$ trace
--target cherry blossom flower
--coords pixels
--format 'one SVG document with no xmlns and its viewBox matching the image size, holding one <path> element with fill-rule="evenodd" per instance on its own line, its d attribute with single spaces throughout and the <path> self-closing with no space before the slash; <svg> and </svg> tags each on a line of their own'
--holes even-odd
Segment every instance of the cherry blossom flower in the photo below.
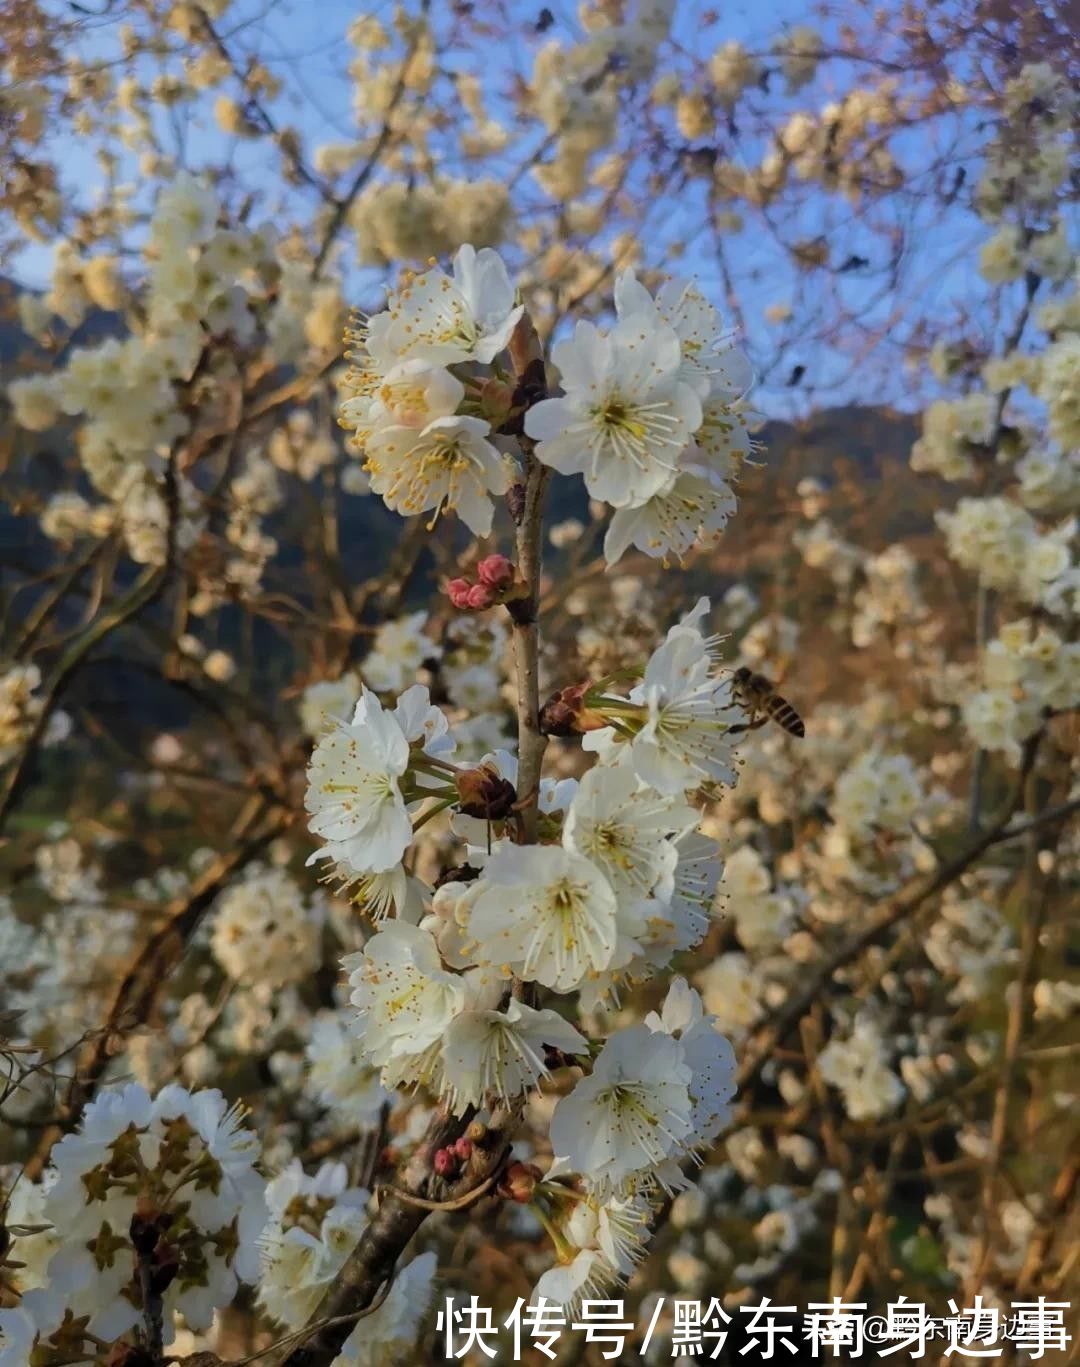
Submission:
<svg viewBox="0 0 1080 1367">
<path fill-rule="evenodd" d="M 743 712 L 733 703 L 730 680 L 714 678 L 710 672 L 715 641 L 702 635 L 698 625 L 709 610 L 708 599 L 701 599 L 695 609 L 670 630 L 665 640 L 647 662 L 642 683 L 630 691 L 630 708 L 615 706 L 610 710 L 619 720 L 619 729 L 607 728 L 584 736 L 583 747 L 601 752 L 602 760 L 631 765 L 640 780 L 666 795 L 675 795 L 709 781 L 735 786 L 733 726 L 743 723 Z M 603 702 L 594 704 L 599 712 L 604 710 Z"/>
<path fill-rule="evenodd" d="M 653 327 L 639 318 L 622 319 L 607 335 L 590 323 L 579 321 L 574 336 L 558 342 L 551 353 L 562 377 L 564 396 L 544 400 L 529 409 L 525 422 L 526 433 L 539 443 L 535 451 L 539 460 L 564 474 L 582 473 L 590 495 L 617 508 L 637 506 L 671 486 L 677 474 L 679 457 L 703 418 L 698 393 L 680 379 L 681 356 L 678 337 L 669 326 Z"/>
<path fill-rule="evenodd" d="M 615 306 L 620 319 L 643 318 L 651 327 L 666 325 L 674 331 L 679 340 L 681 352 L 680 378 L 694 389 L 704 401 L 713 393 L 738 398 L 749 388 L 754 376 L 748 358 L 725 338 L 720 314 L 692 281 L 670 279 L 661 285 L 655 300 L 631 272 L 623 272 L 615 282 Z"/>
<path fill-rule="evenodd" d="M 680 1151 L 691 1138 L 693 1102 L 689 1090 L 693 1075 L 677 1039 L 642 1026 L 628 1027 L 611 1035 L 595 1061 L 590 1075 L 582 1079 L 556 1106 L 550 1125 L 551 1145 L 597 1197 L 630 1192 L 653 1181 L 662 1162 Z"/>
<path fill-rule="evenodd" d="M 503 1010 L 468 1010 L 457 1016 L 447 1029 L 443 1045 L 443 1086 L 451 1098 L 455 1112 L 460 1114 L 468 1105 L 481 1106 L 488 1095 L 505 1103 L 535 1086 L 549 1071 L 545 1061 L 545 1045 L 570 1055 L 588 1052 L 587 1040 L 554 1010 L 536 1010 L 512 998 Z"/>
<path fill-rule="evenodd" d="M 393 715 L 384 711 L 376 695 L 365 687 L 351 722 L 340 723 L 317 744 L 310 760 L 305 801 L 311 830 L 328 842 L 307 861 L 328 858 L 356 871 L 385 871 L 395 867 L 412 838 L 412 827 L 400 786 L 409 764 L 409 743 Z"/>
<path fill-rule="evenodd" d="M 465 1006 L 465 986 L 461 977 L 443 969 L 436 943 L 428 930 L 397 920 L 386 921 L 360 953 L 344 957 L 342 964 L 350 975 L 351 999 L 360 1016 L 354 1029 L 367 1057 L 374 1065 L 383 1066 L 398 1058 L 420 1054 L 441 1041 L 450 1022 Z"/>
<path fill-rule="evenodd" d="M 491 248 L 476 250 L 466 243 L 454 257 L 452 278 L 436 268 L 410 280 L 391 303 L 384 345 L 401 360 L 418 359 L 444 366 L 468 360 L 490 363 L 506 347 L 524 308 L 515 303 L 515 290 L 501 258 Z"/>
<path fill-rule="evenodd" d="M 691 1070 L 690 1091 L 693 1102 L 691 1119 L 695 1145 L 703 1146 L 713 1141 L 731 1119 L 732 1109 L 729 1103 L 735 1095 L 736 1062 L 731 1043 L 716 1030 L 716 1018 L 705 1013 L 700 995 L 680 977 L 673 980 L 659 1014 L 651 1012 L 645 1023 L 650 1028 L 677 1037 L 682 1045 L 684 1060 Z"/>
<path fill-rule="evenodd" d="M 604 556 L 609 565 L 616 564 L 632 545 L 655 560 L 672 555 L 681 560 L 695 545 L 717 537 L 736 510 L 737 500 L 729 486 L 708 471 L 691 464 L 685 464 L 670 487 L 659 492 L 638 506 L 616 509 L 604 539 Z"/>
<path fill-rule="evenodd" d="M 699 817 L 693 808 L 672 796 L 662 796 L 638 784 L 633 774 L 625 770 L 597 767 L 588 772 L 582 779 L 566 813 L 562 839 L 566 848 L 589 859 L 604 873 L 619 899 L 640 899 L 654 895 L 664 900 L 672 893 L 678 854 L 672 836 L 695 826 Z"/>
<path fill-rule="evenodd" d="M 610 965 L 616 949 L 617 900 L 612 888 L 598 868 L 583 856 L 551 846 L 522 847 L 509 845 L 495 850 L 484 871 L 483 886 L 472 907 L 469 929 L 483 961 L 503 966 L 528 981 L 537 981 L 562 993 L 575 989 L 589 973 L 603 970 Z"/>
<path fill-rule="evenodd" d="M 491 495 L 506 493 L 510 480 L 501 453 L 489 442 L 490 426 L 485 420 L 474 417 L 437 417 L 421 430 L 396 425 L 381 428 L 372 434 L 366 446 L 366 465 L 373 493 L 381 495 L 389 508 L 407 517 L 434 510 L 436 514 L 445 508 L 454 510 L 474 535 L 485 536 L 491 531 L 494 508 Z"/>
</svg>

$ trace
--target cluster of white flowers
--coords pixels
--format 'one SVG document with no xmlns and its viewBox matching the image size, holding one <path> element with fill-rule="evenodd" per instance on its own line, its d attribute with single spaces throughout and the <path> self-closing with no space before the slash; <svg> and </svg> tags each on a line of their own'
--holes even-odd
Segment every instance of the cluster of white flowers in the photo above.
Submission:
<svg viewBox="0 0 1080 1367">
<path fill-rule="evenodd" d="M 300 409 L 289 414 L 284 423 L 272 433 L 267 444 L 267 454 L 275 467 L 307 481 L 314 479 L 320 471 L 336 462 L 338 453 L 335 445 L 328 432 L 318 427 L 313 413 L 308 409 Z"/>
<path fill-rule="evenodd" d="M 1080 984 L 1066 980 L 1055 981 L 1043 979 L 1036 984 L 1033 990 L 1033 1001 L 1037 1020 L 1064 1021 L 1080 1010 Z"/>
<path fill-rule="evenodd" d="M 305 1052 L 307 1066 L 304 1078 L 305 1089 L 330 1111 L 333 1121 L 343 1127 L 354 1126 L 364 1130 L 373 1125 L 390 1099 L 380 1084 L 375 1070 L 366 1063 L 363 1051 L 344 1014 L 339 1011 L 324 1011 L 315 1016 L 311 1022 Z"/>
<path fill-rule="evenodd" d="M 738 404 L 752 377 L 743 354 L 721 340 L 720 316 L 692 284 L 671 282 L 654 299 L 629 273 L 616 282 L 617 323 L 606 332 L 586 322 L 552 351 L 565 392 L 528 408 L 524 425 L 541 461 L 564 474 L 582 474 L 590 495 L 615 509 L 604 552 L 612 563 L 632 545 L 652 556 L 683 555 L 698 541 L 718 534 L 735 508 L 729 484 L 752 445 Z M 494 494 L 506 493 L 514 472 L 513 443 L 497 436 L 496 417 L 509 418 L 510 392 L 497 396 L 464 368 L 473 363 L 490 364 L 505 349 L 522 313 L 505 267 L 494 252 L 465 246 L 455 256 L 452 279 L 436 268 L 407 281 L 383 311 L 355 333 L 356 352 L 339 415 L 364 457 L 372 488 L 392 509 L 407 515 L 452 508 L 477 536 L 491 531 Z"/>
<path fill-rule="evenodd" d="M 1080 585 L 1080 572 L 1073 563 L 1072 548 L 1076 533 L 1076 520 L 1069 518 L 1043 534 L 1028 512 L 1012 499 L 998 496 L 986 498 L 962 498 L 953 512 L 939 512 L 935 518 L 945 534 L 949 553 L 960 565 L 978 575 L 985 586 L 1011 592 L 1052 612 L 1071 611 Z"/>
<path fill-rule="evenodd" d="M 473 180 L 453 178 L 437 185 L 426 182 L 416 185 L 399 182 L 373 184 L 359 196 L 350 211 L 350 221 L 356 232 L 359 261 L 365 265 L 386 265 L 393 262 L 423 262 L 448 255 L 467 242 L 480 247 L 495 247 L 506 238 L 513 222 L 511 199 L 506 185 L 492 178 Z"/>
<path fill-rule="evenodd" d="M 1080 506 L 1080 449 L 1064 454 L 1054 449 L 1042 450 L 1033 449 L 1028 451 L 1016 464 L 1016 474 L 1018 478 L 1017 495 L 1025 507 L 1045 512 L 1075 512 Z"/>
<path fill-rule="evenodd" d="M 517 763 L 501 750 L 472 765 L 454 763 L 446 717 L 419 684 L 407 690 L 391 712 L 366 688 L 350 721 L 333 720 L 311 755 L 307 800 L 311 829 L 327 843 L 312 857 L 326 860 L 377 921 L 376 933 L 344 963 L 350 975 L 359 1061 L 378 1070 L 386 1088 L 426 1086 L 454 1110 L 521 1101 L 555 1067 L 590 1058 L 589 1040 L 551 1006 L 540 1010 L 508 992 L 512 978 L 562 995 L 574 993 L 589 1011 L 624 984 L 651 976 L 704 936 L 720 870 L 717 844 L 695 831 L 699 817 L 686 796 L 704 783 L 734 783 L 733 728 L 745 715 L 732 701 L 730 679 L 713 676 L 714 641 L 701 630 L 709 605 L 703 599 L 652 654 L 627 696 L 599 688 L 559 701 L 598 760 L 580 781 L 541 782 L 539 845 L 516 842 Z M 726 1118 L 733 1074 L 731 1051 L 695 992 L 681 984 L 672 989 L 662 1015 L 609 1037 L 587 1074 L 555 1109 L 551 1139 L 563 1167 L 597 1205 L 577 1287 L 629 1271 L 624 1256 L 601 1259 L 591 1234 L 619 1219 L 625 1203 L 659 1184 L 678 1184 L 678 1161 L 715 1136 Z M 402 861 L 417 828 L 446 807 L 454 810 L 452 829 L 464 843 L 469 876 L 412 897 Z"/>
<path fill-rule="evenodd" d="M 982 897 L 947 896 L 924 941 L 926 956 L 942 973 L 957 980 L 950 999 L 958 1002 L 977 1001 L 983 998 L 1003 965 L 1009 963 L 1012 934 L 996 906 Z"/>
<path fill-rule="evenodd" d="M 686 1184 L 678 1163 L 689 1154 L 712 1143 L 729 1122 L 734 1091 L 734 1056 L 730 1044 L 717 1032 L 715 1018 L 705 1014 L 700 996 L 681 979 L 674 979 L 659 1013 L 651 1013 L 643 1025 L 622 1028 L 609 1038 L 593 1062 L 591 1072 L 557 1103 L 551 1119 L 551 1139 L 558 1168 L 579 1172 L 587 1197 L 586 1211 L 562 1215 L 572 1257 L 563 1254 L 564 1265 L 541 1278 L 534 1293 L 563 1304 L 574 1303 L 597 1288 L 627 1275 L 643 1252 L 647 1234 L 648 1203 L 642 1199 L 658 1184 L 670 1191 Z M 548 1174 L 547 1193 L 558 1189 Z"/>
<path fill-rule="evenodd" d="M 861 649 L 866 647 L 882 635 L 913 624 L 925 618 L 929 611 L 919 588 L 916 559 L 905 545 L 898 542 L 876 555 L 865 557 L 860 567 L 865 580 L 855 593 L 851 626 L 852 642 Z"/>
<path fill-rule="evenodd" d="M 772 613 L 758 618 L 744 633 L 739 643 L 739 660 L 757 670 L 762 670 L 773 676 L 782 676 L 787 665 L 796 657 L 801 635 L 801 625 L 792 618 L 778 613 Z"/>
<path fill-rule="evenodd" d="M 525 430 L 537 443 L 537 458 L 563 474 L 582 474 L 589 496 L 615 509 L 604 547 L 609 565 L 618 561 L 631 545 L 653 557 L 682 556 L 698 542 L 716 537 L 736 508 L 730 483 L 753 448 L 739 404 L 752 378 L 746 357 L 723 337 L 719 314 L 692 283 L 673 281 L 664 285 L 654 299 L 629 272 L 615 282 L 616 325 L 606 332 L 589 323 L 579 323 L 573 336 L 555 344 L 552 357 L 562 376 L 563 395 L 536 403 L 526 414 Z"/>
<path fill-rule="evenodd" d="M 888 1052 L 880 1027 L 869 1015 L 858 1015 L 847 1038 L 833 1037 L 818 1057 L 817 1064 L 822 1077 L 841 1092 L 847 1112 L 853 1120 L 873 1119 L 886 1114 L 897 1106 L 903 1097 L 905 1089 L 901 1081 L 888 1065 Z"/>
<path fill-rule="evenodd" d="M 646 80 L 654 71 L 658 50 L 668 35 L 674 8 L 670 0 L 637 0 L 636 4 L 615 10 L 601 5 L 580 11 L 588 31 L 583 40 L 569 47 L 557 41 L 548 42 L 536 53 L 529 90 L 531 104 L 554 144 L 552 155 L 534 168 L 533 175 L 540 187 L 556 202 L 571 199 L 586 190 L 591 158 L 614 142 L 618 128 L 619 93 L 622 88 Z"/>
<path fill-rule="evenodd" d="M 259 1273 L 258 1239 L 266 1220 L 265 1184 L 254 1167 L 259 1143 L 217 1091 L 188 1092 L 177 1086 L 166 1087 L 153 1099 L 136 1083 L 102 1094 L 85 1109 L 78 1132 L 64 1137 L 52 1151 L 52 1170 L 46 1175 L 38 1205 L 41 1221 L 61 1235 L 45 1268 L 40 1289 L 26 1292 L 16 1310 L 0 1311 L 0 1342 L 7 1354 L 26 1344 L 26 1361 L 62 1347 L 81 1355 L 84 1333 L 110 1343 L 122 1339 L 154 1311 L 147 1296 L 159 1299 L 165 1342 L 171 1342 L 176 1312 L 195 1330 L 209 1328 L 215 1310 L 232 1302 L 240 1282 L 255 1283 Z"/>
<path fill-rule="evenodd" d="M 963 720 L 975 743 L 982 749 L 1005 752 L 1014 762 L 1019 759 L 1023 741 L 1036 732 L 1049 713 L 1074 707 L 1080 702 L 1080 643 L 1066 640 L 1048 625 L 1020 619 L 1001 628 L 996 638 L 985 647 L 980 663 L 983 687 L 970 695 L 963 704 Z"/>
<path fill-rule="evenodd" d="M 347 671 L 338 678 L 319 680 L 307 686 L 304 691 L 299 706 L 299 716 L 302 729 L 308 737 L 317 738 L 337 721 L 347 720 L 352 713 L 360 694 L 362 685 L 359 677 L 355 672 Z"/>
<path fill-rule="evenodd" d="M 833 813 L 839 826 L 856 838 L 869 837 L 876 831 L 904 833 L 910 830 L 925 801 L 925 793 L 918 769 L 907 755 L 891 755 L 870 751 L 861 756 L 845 770 L 836 783 Z"/>
<path fill-rule="evenodd" d="M 306 1325 L 357 1242 L 368 1221 L 369 1191 L 349 1185 L 347 1167 L 341 1163 L 326 1163 L 309 1177 L 296 1159 L 265 1187 L 269 1219 L 261 1235 L 261 1273 L 259 1281 L 259 1301 L 270 1317 L 292 1329 Z"/>
<path fill-rule="evenodd" d="M 728 952 L 717 957 L 697 975 L 696 981 L 701 990 L 706 1009 L 718 1020 L 720 1027 L 737 1039 L 743 1036 L 763 1019 L 766 1013 L 767 983 L 764 971 L 745 954 L 740 952 Z"/>
<path fill-rule="evenodd" d="M 578 785 L 566 781 L 550 794 L 546 814 L 560 843 L 524 849 L 506 841 L 490 844 L 481 823 L 468 824 L 473 807 L 488 805 L 500 825 L 507 817 L 505 793 L 514 791 L 510 757 L 493 756 L 477 767 L 458 769 L 449 764 L 445 717 L 428 703 L 426 690 L 417 685 L 401 698 L 393 715 L 366 693 L 353 719 L 323 738 L 313 754 L 308 800 L 312 829 L 331 841 L 320 853 L 359 877 L 394 870 L 412 837 L 408 806 L 433 800 L 459 806 L 467 815 L 454 821 L 470 844 L 469 857 L 483 863 L 483 878 L 465 888 L 451 883 L 440 889 L 432 906 L 440 941 L 456 942 L 459 961 L 504 971 L 565 991 L 607 986 L 637 970 L 651 970 L 700 937 L 706 922 L 693 887 L 702 855 L 689 837 L 698 818 L 683 793 L 705 781 L 734 782 L 732 728 L 744 714 L 731 702 L 729 681 L 710 677 L 710 644 L 697 626 L 708 606 L 704 602 L 669 634 L 647 664 L 642 681 L 625 699 L 601 693 L 588 704 L 598 726 L 585 737 L 585 747 L 599 754 L 601 763 Z M 573 921 L 573 938 L 558 930 Z"/>
<path fill-rule="evenodd" d="M 781 59 L 781 68 L 788 93 L 795 93 L 813 81 L 823 55 L 822 38 L 816 30 L 806 25 L 797 25 L 788 31 L 774 44 L 774 51 Z"/>
<path fill-rule="evenodd" d="M 975 455 L 992 456 L 993 452 L 986 450 L 996 434 L 997 404 L 993 395 L 976 391 L 953 400 L 937 400 L 924 411 L 922 436 L 912 448 L 911 465 L 915 471 L 933 473 L 947 480 L 956 481 L 972 478 L 976 470 Z"/>
<path fill-rule="evenodd" d="M 363 679 L 370 688 L 379 693 L 399 693 L 415 681 L 417 671 L 425 661 L 437 660 L 441 654 L 441 648 L 425 631 L 428 615 L 425 611 L 419 611 L 400 618 L 382 622 L 375 633 L 370 650 L 364 659 L 361 668 Z"/>
<path fill-rule="evenodd" d="M 52 374 L 15 380 L 7 388 L 17 422 L 33 431 L 44 431 L 66 416 L 82 418 L 77 433 L 79 459 L 94 491 L 106 501 L 93 504 L 74 491 L 63 490 L 50 497 L 40 517 L 45 533 L 63 542 L 121 531 L 133 560 L 159 565 L 166 557 L 170 534 L 179 551 L 193 546 L 205 524 L 201 496 L 183 471 L 174 470 L 167 482 L 164 471 L 169 450 L 192 431 L 192 413 L 183 395 L 213 345 L 227 340 L 243 348 L 258 343 L 261 318 L 270 351 L 280 363 L 296 362 L 311 353 L 324 357 L 336 348 L 345 316 L 338 286 L 313 282 L 310 264 L 278 252 L 271 227 L 225 227 L 219 195 L 204 181 L 180 172 L 158 195 L 145 246 L 145 298 L 141 310 L 124 314 L 128 335 L 75 348 Z M 276 544 L 259 533 L 255 520 L 277 505 L 272 487 L 251 505 L 255 452 L 247 457 L 248 471 L 231 482 L 227 538 L 238 554 L 225 570 L 225 581 L 252 588 Z M 115 310 L 124 307 L 129 293 L 117 276 L 114 257 L 81 262 L 68 250 L 57 254 L 51 307 L 63 302 L 61 286 L 71 276 L 87 300 Z M 270 445 L 277 463 L 302 475 L 337 458 L 332 442 L 308 440 L 304 455 L 288 461 L 281 437 Z M 298 414 L 289 427 L 290 436 L 300 439 L 305 419 Z"/>
<path fill-rule="evenodd" d="M 509 634 L 500 615 L 467 613 L 461 615 L 449 625 L 438 662 L 438 676 L 454 707 L 453 718 L 454 732 L 461 754 L 478 758 L 491 751 L 501 749 L 506 744 L 504 700 L 502 694 L 504 675 L 504 657 L 507 651 Z"/>
<path fill-rule="evenodd" d="M 35 853 L 36 883 L 49 900 L 44 906 L 31 902 L 32 918 L 21 920 L 11 899 L 0 899 L 0 938 L 6 950 L 0 957 L 0 994 L 7 1008 L 19 1011 L 22 1030 L 40 1043 L 67 1041 L 98 1024 L 114 973 L 131 952 L 138 936 L 138 917 L 131 911 L 110 906 L 100 885 L 101 872 L 97 865 L 87 861 L 78 842 L 70 837 L 42 842 Z M 30 1106 L 37 1092 L 30 1091 L 9 1101 L 13 1108 L 23 1102 Z"/>
<path fill-rule="evenodd" d="M 41 672 L 35 664 L 10 666 L 0 677 L 0 766 L 6 763 L 19 751 L 41 714 L 43 702 L 37 692 L 41 683 Z"/>
<path fill-rule="evenodd" d="M 1053 342 L 1040 358 L 1037 394 L 1047 405 L 1050 437 L 1060 444 L 1063 451 L 1075 454 L 1080 445 L 1080 331 L 1071 331 Z"/>
<path fill-rule="evenodd" d="M 976 206 L 982 218 L 993 222 L 1024 205 L 1043 212 L 1054 203 L 1062 185 L 1069 176 L 1070 157 L 1069 140 L 1076 116 L 1076 93 L 1065 78 L 1046 62 L 1028 63 L 1006 83 L 997 133 L 986 148 L 985 162 L 976 191 Z"/>
<path fill-rule="evenodd" d="M 730 108 L 734 106 L 742 92 L 759 81 L 762 74 L 761 64 L 738 41 L 733 39 L 725 41 L 709 59 L 708 68 L 712 83 L 721 102 Z"/>
<path fill-rule="evenodd" d="M 325 911 L 320 898 L 310 904 L 293 878 L 281 869 L 250 865 L 242 880 L 231 885 L 216 901 L 210 945 L 215 958 L 228 976 L 237 981 L 278 987 L 307 978 L 321 962 L 320 933 Z"/>
<path fill-rule="evenodd" d="M 453 278 L 435 268 L 407 281 L 384 312 L 375 315 L 353 334 L 352 368 L 344 391 L 350 395 L 340 406 L 340 420 L 362 452 L 373 490 L 392 510 L 408 515 L 453 509 L 477 536 L 490 533 L 494 507 L 490 496 L 507 492 L 511 480 L 502 454 L 493 443 L 491 422 L 477 415 L 477 403 L 468 404 L 466 386 L 450 367 L 471 362 L 489 363 L 505 349 L 523 312 L 503 263 L 494 251 L 463 246 L 454 258 Z"/>
<path fill-rule="evenodd" d="M 868 184 L 879 188 L 897 184 L 903 175 L 887 139 L 880 134 L 895 123 L 897 112 L 896 81 L 886 79 L 873 88 L 854 87 L 837 100 L 829 100 L 816 113 L 798 109 L 777 129 L 759 165 L 750 171 L 733 162 L 718 162 L 715 172 L 719 187 L 726 192 L 762 203 L 778 193 L 792 176 L 799 181 L 815 181 L 856 201 Z M 810 240 L 795 247 L 795 258 L 805 268 L 827 263 L 828 254 L 819 241 Z M 781 319 L 789 314 L 786 304 L 779 309 Z"/>
<path fill-rule="evenodd" d="M 827 517 L 817 517 L 809 528 L 796 530 L 792 537 L 793 543 L 800 552 L 806 565 L 812 568 L 824 570 L 838 587 L 846 586 L 852 582 L 860 560 L 859 549 L 843 538 Z"/>
<path fill-rule="evenodd" d="M 720 891 L 727 899 L 727 909 L 733 919 L 740 943 L 749 951 L 768 949 L 779 945 L 794 927 L 799 911 L 799 898 L 797 889 L 780 887 L 773 890 L 771 874 L 760 854 L 747 844 L 726 858 Z"/>
</svg>

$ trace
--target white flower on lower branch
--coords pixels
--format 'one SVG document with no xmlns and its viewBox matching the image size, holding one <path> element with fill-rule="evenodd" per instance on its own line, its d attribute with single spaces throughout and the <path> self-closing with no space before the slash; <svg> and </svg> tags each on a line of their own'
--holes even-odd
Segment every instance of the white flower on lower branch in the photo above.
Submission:
<svg viewBox="0 0 1080 1367">
<path fill-rule="evenodd" d="M 675 979 L 661 1013 L 651 1015 L 645 1024 L 613 1033 L 597 1057 L 591 1073 L 556 1105 L 551 1124 L 552 1146 L 569 1170 L 579 1173 L 587 1190 L 598 1198 L 681 1184 L 676 1166 L 696 1150 L 711 1143 L 730 1120 L 730 1102 L 735 1092 L 735 1062 L 730 1043 L 715 1030 L 715 1018 L 704 1014 L 700 996 L 681 979 Z"/>
<path fill-rule="evenodd" d="M 382 872 L 397 866 L 412 837 L 412 826 L 400 786 L 409 765 L 409 743 L 393 715 L 385 712 L 377 697 L 365 687 L 351 722 L 339 724 L 316 745 L 310 762 L 306 798 L 310 830 L 328 842 L 312 859 L 327 858 L 359 870 Z"/>
<path fill-rule="evenodd" d="M 347 1169 L 343 1163 L 326 1163 L 312 1176 L 305 1175 L 297 1159 L 266 1187 L 270 1218 L 261 1237 L 262 1271 L 258 1301 L 272 1318 L 294 1329 L 307 1324 L 367 1226 L 370 1194 L 366 1189 L 349 1187 Z"/>
<path fill-rule="evenodd" d="M 552 1147 L 574 1172 L 581 1173 L 589 1189 L 599 1197 L 628 1193 L 651 1182 L 665 1160 L 683 1150 L 692 1137 L 690 1083 L 693 1076 L 677 1040 L 641 1025 L 618 1031 L 608 1039 L 588 1075 L 555 1107 L 550 1128 Z"/>
<path fill-rule="evenodd" d="M 434 938 L 428 930 L 394 919 L 370 939 L 361 953 L 344 957 L 343 965 L 350 975 L 351 999 L 359 1014 L 357 1032 L 367 1057 L 375 1066 L 400 1065 L 403 1060 L 416 1060 L 418 1069 L 426 1052 L 439 1044 L 451 1022 L 465 1007 L 465 981 L 461 976 L 444 970 Z"/>
<path fill-rule="evenodd" d="M 87 1316 L 87 1331 L 111 1343 L 129 1332 L 142 1318 L 142 1294 L 138 1270 L 138 1240 L 152 1237 L 154 1258 L 175 1261 L 175 1272 L 160 1290 L 166 1341 L 171 1337 L 174 1313 L 181 1312 L 193 1330 L 208 1329 L 216 1309 L 232 1302 L 241 1281 L 255 1283 L 259 1272 L 258 1238 L 266 1218 L 264 1183 L 255 1168 L 259 1143 L 218 1091 L 189 1092 L 178 1086 L 165 1087 L 153 1100 L 139 1084 L 103 1093 L 87 1106 L 78 1132 L 64 1137 L 53 1150 L 56 1176 L 44 1200 L 43 1217 L 63 1233 L 63 1244 L 48 1265 L 49 1290 L 73 1316 Z"/>
</svg>

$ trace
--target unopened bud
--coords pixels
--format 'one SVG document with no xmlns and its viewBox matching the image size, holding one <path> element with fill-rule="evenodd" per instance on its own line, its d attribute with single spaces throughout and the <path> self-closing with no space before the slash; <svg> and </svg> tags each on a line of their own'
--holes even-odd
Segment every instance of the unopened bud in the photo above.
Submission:
<svg viewBox="0 0 1080 1367">
<path fill-rule="evenodd" d="M 447 595 L 452 605 L 460 610 L 467 610 L 469 606 L 468 597 L 472 585 L 465 578 L 456 578 L 449 581 L 446 587 Z"/>
<path fill-rule="evenodd" d="M 457 1166 L 457 1159 L 452 1148 L 441 1148 L 435 1151 L 433 1159 L 433 1167 L 436 1174 L 447 1179 L 455 1173 Z"/>
<path fill-rule="evenodd" d="M 493 554 L 481 560 L 477 566 L 477 574 L 480 582 L 494 589 L 498 589 L 506 586 L 513 582 L 515 574 L 514 564 L 506 556 L 499 554 Z"/>
<path fill-rule="evenodd" d="M 467 1137 L 461 1136 L 456 1141 L 454 1147 L 454 1152 L 459 1159 L 463 1162 L 467 1161 L 471 1156 L 473 1151 L 473 1144 Z"/>
<path fill-rule="evenodd" d="M 502 380 L 492 377 L 485 381 L 481 388 L 479 397 L 481 414 L 496 430 L 502 427 L 510 416 L 514 401 L 514 388 Z"/>
<path fill-rule="evenodd" d="M 585 683 L 561 689 L 552 695 L 541 707 L 539 717 L 539 729 L 543 735 L 566 737 L 602 728 L 608 724 L 602 715 L 587 708 L 584 699 L 591 685 Z"/>
<path fill-rule="evenodd" d="M 486 584 L 478 583 L 469 588 L 466 598 L 466 604 L 469 609 L 480 610 L 490 607 L 496 599 L 493 590 Z"/>
<path fill-rule="evenodd" d="M 521 1204 L 529 1204 L 542 1177 L 540 1170 L 533 1165 L 516 1162 L 509 1166 L 499 1187 L 500 1193 L 506 1198 Z"/>
<path fill-rule="evenodd" d="M 502 820 L 509 815 L 517 799 L 516 789 L 508 780 L 503 779 L 493 765 L 486 763 L 474 768 L 460 771 L 454 777 L 462 814 L 484 820 Z"/>
<path fill-rule="evenodd" d="M 484 1142 L 487 1138 L 489 1133 L 488 1126 L 483 1122 L 479 1120 L 474 1120 L 468 1126 L 465 1132 L 465 1137 L 475 1144 Z"/>
</svg>

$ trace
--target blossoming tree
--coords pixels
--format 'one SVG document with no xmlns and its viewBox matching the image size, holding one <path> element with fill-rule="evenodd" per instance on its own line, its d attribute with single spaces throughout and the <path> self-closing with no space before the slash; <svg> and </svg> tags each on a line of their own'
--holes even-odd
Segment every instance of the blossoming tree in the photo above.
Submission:
<svg viewBox="0 0 1080 1367">
<path fill-rule="evenodd" d="M 101 15 L 25 0 L 0 9 L 0 230 L 15 267 L 4 353 L 5 609 L 0 637 L 0 1108 L 0 1367 L 273 1360 L 299 1366 L 420 1360 L 433 1302 L 475 1296 L 520 1321 L 631 1290 L 673 1341 L 667 1289 L 708 1303 L 821 1296 L 882 1306 L 898 1285 L 994 1302 L 1062 1289 L 1071 1264 L 1060 1230 L 1076 1191 L 1074 983 L 1066 909 L 1076 881 L 1078 319 L 1070 142 L 1077 89 L 1058 11 L 963 0 L 925 16 L 847 6 L 756 39 L 675 0 L 586 3 L 578 17 L 482 2 L 348 15 L 347 139 L 326 143 L 307 112 L 319 105 L 267 17 L 239 0 L 106 5 Z M 829 397 L 917 404 L 914 427 L 873 408 L 872 450 L 854 466 L 834 428 L 814 469 L 812 428 L 763 434 L 756 407 L 801 416 Z M 869 460 L 898 431 L 911 465 Z M 778 688 L 806 717 L 785 733 Z"/>
</svg>

